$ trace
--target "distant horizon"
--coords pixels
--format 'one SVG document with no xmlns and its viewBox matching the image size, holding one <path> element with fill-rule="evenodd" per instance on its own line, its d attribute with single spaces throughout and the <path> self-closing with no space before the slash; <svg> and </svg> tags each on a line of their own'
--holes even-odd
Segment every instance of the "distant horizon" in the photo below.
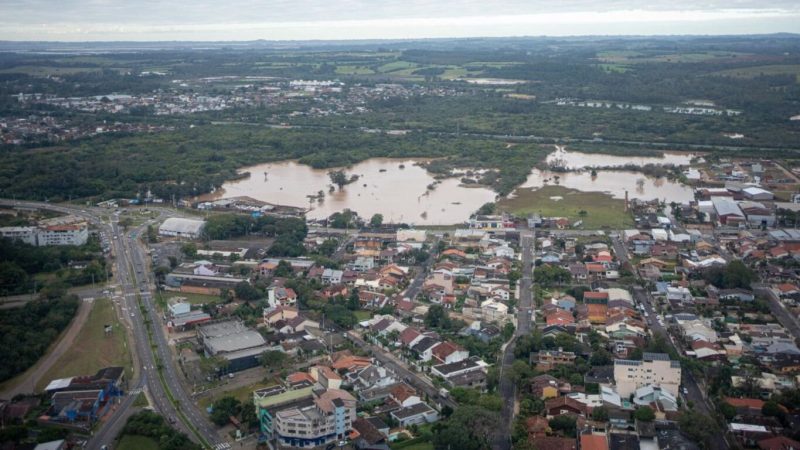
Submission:
<svg viewBox="0 0 800 450">
<path fill-rule="evenodd" d="M 368 44 L 413 42 L 418 41 L 447 41 L 470 40 L 522 40 L 531 39 L 576 40 L 596 38 L 611 39 L 632 39 L 707 38 L 743 38 L 750 37 L 754 38 L 776 36 L 774 37 L 800 38 L 800 31 L 794 32 L 786 32 L 779 31 L 768 33 L 712 34 L 597 34 L 575 35 L 504 35 L 492 36 L 478 35 L 472 36 L 393 38 L 359 38 L 281 39 L 269 39 L 265 38 L 251 39 L 233 39 L 201 40 L 183 39 L 161 40 L 34 40 L 0 39 L 0 44 L 156 44 L 232 44 L 281 43 L 312 44 L 337 43 L 361 43 Z"/>
<path fill-rule="evenodd" d="M 564 0 L 557 2 L 542 0 L 499 0 L 489 3 L 479 0 L 231 0 L 223 3 L 213 0 L 173 0 L 167 3 L 156 0 L 6 0 L 0 6 L 0 40 L 28 42 L 234 42 L 260 40 L 280 41 L 405 40 L 447 38 L 546 36 L 630 36 L 703 35 L 718 36 L 787 33 L 800 33 L 800 4 L 792 0 L 707 0 L 699 4 L 693 0 Z"/>
</svg>

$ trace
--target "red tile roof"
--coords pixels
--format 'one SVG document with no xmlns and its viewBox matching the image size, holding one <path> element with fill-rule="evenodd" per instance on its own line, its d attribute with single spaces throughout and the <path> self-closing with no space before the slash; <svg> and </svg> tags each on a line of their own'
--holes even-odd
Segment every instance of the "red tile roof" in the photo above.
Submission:
<svg viewBox="0 0 800 450">
<path fill-rule="evenodd" d="M 606 436 L 604 435 L 585 434 L 580 436 L 580 444 L 581 450 L 609 450 L 608 443 Z"/>
</svg>

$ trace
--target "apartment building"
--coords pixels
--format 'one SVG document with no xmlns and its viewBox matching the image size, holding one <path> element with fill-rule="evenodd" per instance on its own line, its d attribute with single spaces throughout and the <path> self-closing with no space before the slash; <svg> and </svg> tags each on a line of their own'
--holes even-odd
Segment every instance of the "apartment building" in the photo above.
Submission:
<svg viewBox="0 0 800 450">
<path fill-rule="evenodd" d="M 671 361 L 669 355 L 661 353 L 644 353 L 642 360 L 623 360 L 619 359 L 614 361 L 614 376 L 618 394 L 622 397 L 628 397 L 639 388 L 650 385 L 655 385 L 677 397 L 681 380 L 681 370 L 680 361 Z"/>
<path fill-rule="evenodd" d="M 19 240 L 27 244 L 37 246 L 63 245 L 78 246 L 86 244 L 89 236 L 88 227 L 85 222 L 72 224 L 51 225 L 35 227 L 0 227 L 0 236 L 14 240 Z"/>
<path fill-rule="evenodd" d="M 256 396 L 255 400 L 259 413 L 262 431 L 276 447 L 311 448 L 327 444 L 347 437 L 356 418 L 356 400 L 348 392 L 337 389 L 326 389 L 317 387 L 290 391 L 275 392 L 263 397 L 273 396 L 274 400 Z"/>
</svg>

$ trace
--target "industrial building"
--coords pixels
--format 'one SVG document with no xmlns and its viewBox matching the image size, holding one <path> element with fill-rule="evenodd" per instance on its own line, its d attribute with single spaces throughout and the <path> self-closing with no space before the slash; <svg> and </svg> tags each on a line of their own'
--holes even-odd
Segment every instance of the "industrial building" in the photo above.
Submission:
<svg viewBox="0 0 800 450">
<path fill-rule="evenodd" d="M 228 372 L 234 372 L 244 370 L 259 365 L 259 357 L 270 348 L 263 336 L 258 332 L 245 326 L 243 322 L 235 319 L 205 324 L 197 328 L 198 339 L 203 346 L 206 357 L 217 356 L 224 358 L 229 361 Z"/>
<path fill-rule="evenodd" d="M 167 236 L 191 239 L 199 238 L 205 225 L 205 221 L 192 219 L 178 218 L 167 218 L 159 228 L 159 234 L 163 236 Z"/>
</svg>

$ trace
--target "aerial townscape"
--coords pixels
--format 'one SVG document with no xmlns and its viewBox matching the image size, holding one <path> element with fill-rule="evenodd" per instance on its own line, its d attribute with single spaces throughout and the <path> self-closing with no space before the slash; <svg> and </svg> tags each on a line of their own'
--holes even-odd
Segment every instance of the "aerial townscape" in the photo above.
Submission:
<svg viewBox="0 0 800 450">
<path fill-rule="evenodd" d="M 0 450 L 191 450 L 266 449 L 383 450 L 800 450 L 800 33 L 800 7 L 783 2 L 652 2 L 495 2 L 496 13 L 470 0 L 445 0 L 435 8 L 426 2 L 300 0 L 293 6 L 276 1 L 186 2 L 40 0 L 0 4 L 0 135 Z M 277 12 L 273 22 L 253 11 L 253 6 Z"/>
</svg>

